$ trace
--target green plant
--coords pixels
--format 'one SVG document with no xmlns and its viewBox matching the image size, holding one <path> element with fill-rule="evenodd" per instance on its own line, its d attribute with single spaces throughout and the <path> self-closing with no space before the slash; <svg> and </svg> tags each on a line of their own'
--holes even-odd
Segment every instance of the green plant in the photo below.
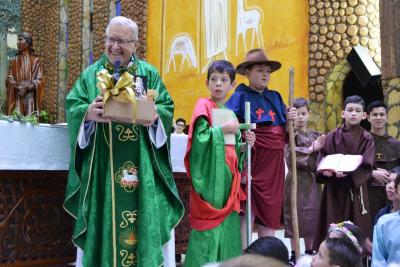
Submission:
<svg viewBox="0 0 400 267">
<path fill-rule="evenodd" d="M 23 122 L 30 123 L 34 125 L 38 124 L 39 122 L 38 118 L 36 116 L 32 114 L 24 116 L 18 111 L 14 111 L 11 115 L 7 116 L 2 114 L 0 110 L 0 119 L 2 119 L 10 121 L 18 121 Z"/>
<path fill-rule="evenodd" d="M 39 122 L 42 123 L 50 123 L 50 117 L 49 113 L 45 110 L 42 110 L 39 114 Z"/>
</svg>

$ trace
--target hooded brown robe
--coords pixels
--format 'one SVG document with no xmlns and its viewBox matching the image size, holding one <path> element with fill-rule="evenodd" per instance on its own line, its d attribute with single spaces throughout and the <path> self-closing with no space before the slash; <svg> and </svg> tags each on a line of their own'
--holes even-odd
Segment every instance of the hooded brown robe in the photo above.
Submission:
<svg viewBox="0 0 400 267">
<path fill-rule="evenodd" d="M 381 168 L 389 171 L 394 168 L 400 166 L 400 141 L 392 136 L 386 134 L 382 136 L 372 134 L 374 140 L 375 146 L 375 162 L 374 169 Z M 388 203 L 387 195 L 386 194 L 385 185 L 377 185 L 372 178 L 369 184 L 368 191 L 371 213 L 371 219 L 373 220 L 381 208 L 385 207 Z"/>
<path fill-rule="evenodd" d="M 331 131 L 327 134 L 325 143 L 318 157 L 318 163 L 327 155 L 340 153 L 345 154 L 362 155 L 363 159 L 361 165 L 353 172 L 342 178 L 328 177 L 318 174 L 318 181 L 325 184 L 322 194 L 319 223 L 317 228 L 313 248 L 318 251 L 319 244 L 326 238 L 328 228 L 330 224 L 350 220 L 360 227 L 362 231 L 367 237 L 371 237 L 372 233 L 372 228 L 371 217 L 368 198 L 367 183 L 372 174 L 375 152 L 373 139 L 370 133 L 359 126 L 354 128 L 340 127 Z"/>
<path fill-rule="evenodd" d="M 316 163 L 318 152 L 309 153 L 308 149 L 313 141 L 317 139 L 320 135 L 318 132 L 308 130 L 306 131 L 296 131 L 295 142 L 297 177 L 297 203 L 298 217 L 299 233 L 300 237 L 312 237 L 318 222 L 317 220 L 320 209 L 321 187 L 316 181 Z M 293 238 L 292 223 L 291 198 L 291 191 L 292 173 L 290 171 L 285 182 L 284 215 L 285 237 Z M 291 170 L 291 162 L 288 151 L 288 147 L 286 147 L 287 161 L 289 165 L 289 170 Z"/>
</svg>

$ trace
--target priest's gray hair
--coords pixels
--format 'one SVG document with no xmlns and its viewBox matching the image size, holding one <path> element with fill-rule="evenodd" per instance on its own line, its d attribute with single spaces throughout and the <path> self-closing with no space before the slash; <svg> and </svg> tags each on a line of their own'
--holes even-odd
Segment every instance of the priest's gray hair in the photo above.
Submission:
<svg viewBox="0 0 400 267">
<path fill-rule="evenodd" d="M 113 18 L 112 18 L 109 23 L 106 29 L 106 35 L 108 35 L 110 28 L 113 25 L 117 25 L 129 27 L 132 32 L 132 40 L 134 41 L 138 41 L 138 27 L 136 23 L 132 20 L 126 17 L 122 16 L 117 16 Z"/>
</svg>

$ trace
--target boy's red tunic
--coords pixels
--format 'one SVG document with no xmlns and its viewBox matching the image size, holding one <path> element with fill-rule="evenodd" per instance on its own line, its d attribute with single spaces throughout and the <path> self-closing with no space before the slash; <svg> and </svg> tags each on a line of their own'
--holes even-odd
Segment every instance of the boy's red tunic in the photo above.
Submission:
<svg viewBox="0 0 400 267">
<path fill-rule="evenodd" d="M 252 206 L 256 218 L 256 222 L 270 228 L 275 229 L 279 228 L 283 202 L 285 164 L 284 159 L 285 131 L 284 127 L 286 122 L 286 107 L 279 93 L 270 89 L 266 88 L 261 92 L 252 89 L 244 84 L 240 84 L 236 89 L 235 92 L 226 103 L 226 106 L 235 112 L 240 121 L 244 121 L 245 113 L 245 102 L 249 100 L 251 107 L 251 123 L 257 123 L 257 127 L 254 131 L 256 138 L 255 144 L 253 148 L 252 163 Z"/>
<path fill-rule="evenodd" d="M 252 207 L 255 213 L 257 222 L 267 227 L 275 229 L 279 228 L 283 202 L 284 180 L 284 175 L 285 169 L 284 164 L 284 145 L 285 135 L 283 126 L 268 126 L 254 129 L 256 136 L 256 140 L 253 151 L 252 160 Z"/>
<path fill-rule="evenodd" d="M 208 202 L 202 199 L 200 195 L 192 187 L 190 197 L 190 223 L 193 228 L 199 231 L 209 230 L 221 224 L 224 219 L 234 211 L 239 213 L 240 209 L 240 201 L 245 199 L 245 196 L 241 189 L 240 185 L 241 177 L 238 168 L 238 159 L 235 146 L 231 145 L 225 145 L 225 162 L 232 174 L 232 180 L 231 189 L 226 203 L 224 207 L 220 209 L 214 207 Z M 185 166 L 189 177 L 191 176 L 190 161 L 190 152 L 192 148 L 193 126 L 196 121 L 199 117 L 203 117 L 208 120 L 209 125 L 211 125 L 212 111 L 213 108 L 219 108 L 215 103 L 209 99 L 203 98 L 197 102 L 192 118 L 188 136 L 188 142 L 187 151 L 185 157 Z M 208 160 L 212 160 L 212 154 Z"/>
</svg>

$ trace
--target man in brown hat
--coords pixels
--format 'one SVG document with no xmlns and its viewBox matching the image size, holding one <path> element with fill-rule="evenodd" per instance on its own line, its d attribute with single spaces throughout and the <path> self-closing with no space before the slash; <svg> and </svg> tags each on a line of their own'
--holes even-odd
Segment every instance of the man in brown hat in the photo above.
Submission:
<svg viewBox="0 0 400 267">
<path fill-rule="evenodd" d="M 280 221 L 282 206 L 284 186 L 284 179 L 285 165 L 284 161 L 285 127 L 287 120 L 294 120 L 296 117 L 296 109 L 286 107 L 279 92 L 271 90 L 267 87 L 271 73 L 277 70 L 281 67 L 281 63 L 274 61 L 268 59 L 265 53 L 262 49 L 253 49 L 247 53 L 245 61 L 237 66 L 236 72 L 247 77 L 249 81 L 249 85 L 241 84 L 237 87 L 234 93 L 226 103 L 227 107 L 233 110 L 240 121 L 243 122 L 245 117 L 245 101 L 251 102 L 251 122 L 257 124 L 257 129 L 255 129 L 256 139 L 253 149 L 252 166 L 252 213 L 256 222 L 259 236 L 274 236 L 275 230 L 280 227 Z M 243 246 L 245 246 L 245 220 L 242 216 L 242 238 Z"/>
<path fill-rule="evenodd" d="M 42 105 L 42 100 L 44 89 L 42 77 L 42 69 L 40 65 L 38 57 L 34 53 L 32 38 L 30 34 L 26 32 L 23 32 L 18 35 L 17 43 L 18 51 L 16 57 L 11 60 L 7 79 L 6 80 L 6 93 L 7 97 L 6 114 L 11 115 L 15 109 L 23 115 L 34 115 L 38 116 Z"/>
</svg>

